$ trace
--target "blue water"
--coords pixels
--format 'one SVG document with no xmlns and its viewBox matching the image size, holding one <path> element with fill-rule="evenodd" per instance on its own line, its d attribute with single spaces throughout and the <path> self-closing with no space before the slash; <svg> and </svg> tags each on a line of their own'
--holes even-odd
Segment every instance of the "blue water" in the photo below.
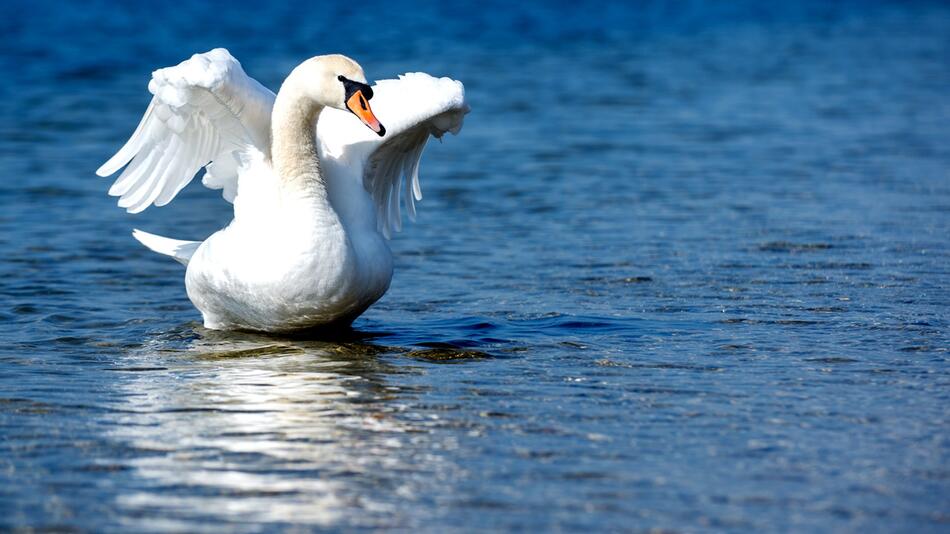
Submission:
<svg viewBox="0 0 950 534">
<path fill-rule="evenodd" d="M 0 337 L 0 527 L 104 531 L 252 531 L 395 527 L 406 530 L 584 530 L 946 532 L 950 526 L 950 368 L 950 6 L 938 4 L 700 2 L 619 4 L 334 2 L 154 6 L 7 1 L 0 27 Z M 417 70 L 461 79 L 473 109 L 460 136 L 431 143 L 423 160 L 420 219 L 392 241 L 397 271 L 390 292 L 339 340 L 298 340 L 206 331 L 184 293 L 181 266 L 142 248 L 128 236 L 132 228 L 200 240 L 228 222 L 231 207 L 195 183 L 169 206 L 132 217 L 116 207 L 94 171 L 129 135 L 146 105 L 148 72 L 219 45 L 229 48 L 249 73 L 273 89 L 302 58 L 340 50 L 361 62 L 371 80 Z"/>
</svg>

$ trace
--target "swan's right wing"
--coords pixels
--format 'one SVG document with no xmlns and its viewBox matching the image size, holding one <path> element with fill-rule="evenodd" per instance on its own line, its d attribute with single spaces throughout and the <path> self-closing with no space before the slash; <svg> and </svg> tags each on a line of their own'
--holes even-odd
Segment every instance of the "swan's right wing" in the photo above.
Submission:
<svg viewBox="0 0 950 534">
<path fill-rule="evenodd" d="M 110 195 L 120 197 L 118 205 L 131 213 L 141 212 L 150 205 L 162 206 L 171 201 L 194 177 L 203 166 L 207 171 L 202 181 L 208 188 L 224 190 L 222 195 L 231 203 L 237 194 L 237 177 L 239 169 L 247 160 L 251 151 L 265 152 L 270 128 L 270 117 L 276 95 L 245 73 L 240 64 L 226 49 L 219 48 L 203 54 L 197 54 L 176 66 L 155 70 L 148 88 L 154 96 L 137 128 L 125 145 L 96 172 L 101 176 L 111 175 L 127 164 L 126 168 L 109 190 Z"/>
</svg>

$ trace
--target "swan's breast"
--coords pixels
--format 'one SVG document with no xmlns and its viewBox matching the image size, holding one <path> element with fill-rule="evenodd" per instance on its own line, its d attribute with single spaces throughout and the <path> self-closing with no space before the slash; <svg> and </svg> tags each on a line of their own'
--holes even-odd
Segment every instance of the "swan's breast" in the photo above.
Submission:
<svg viewBox="0 0 950 534">
<path fill-rule="evenodd" d="M 294 225 L 290 228 L 270 225 L 269 232 L 260 226 L 233 224 L 204 241 L 189 264 L 186 276 L 186 287 L 190 298 L 205 315 L 219 318 L 218 322 L 263 329 L 278 329 L 290 324 L 300 326 L 323 323 L 358 313 L 380 298 L 388 288 L 392 275 L 392 260 L 388 246 L 381 236 L 362 232 L 349 236 L 341 229 L 324 226 L 318 230 L 309 225 Z"/>
</svg>

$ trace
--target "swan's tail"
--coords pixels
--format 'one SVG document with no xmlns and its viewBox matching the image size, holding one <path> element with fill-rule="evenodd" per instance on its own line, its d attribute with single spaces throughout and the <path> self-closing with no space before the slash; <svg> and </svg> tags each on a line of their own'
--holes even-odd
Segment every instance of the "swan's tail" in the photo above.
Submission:
<svg viewBox="0 0 950 534">
<path fill-rule="evenodd" d="M 134 229 L 132 234 L 134 238 L 151 250 L 160 254 L 170 256 L 183 265 L 187 265 L 189 261 L 202 242 L 177 240 L 152 234 L 136 229 Z"/>
</svg>

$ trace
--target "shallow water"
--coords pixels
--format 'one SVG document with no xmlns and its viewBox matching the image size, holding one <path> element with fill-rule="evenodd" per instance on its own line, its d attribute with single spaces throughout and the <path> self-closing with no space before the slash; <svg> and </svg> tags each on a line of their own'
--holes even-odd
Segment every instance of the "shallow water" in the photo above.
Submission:
<svg viewBox="0 0 950 534">
<path fill-rule="evenodd" d="M 945 531 L 950 517 L 947 362 L 950 285 L 950 10 L 946 5 L 802 4 L 773 11 L 752 3 L 525 6 L 507 2 L 481 8 L 387 3 L 146 9 L 98 4 L 71 7 L 34 2 L 10 7 L 0 61 L 8 77 L 0 87 L 0 518 L 0 526 L 101 530 L 259 531 L 282 527 L 396 527 L 428 530 L 583 529 Z M 397 270 L 391 289 L 342 339 L 316 341 L 206 331 L 184 293 L 181 267 L 140 247 L 128 236 L 132 227 L 199 240 L 229 221 L 229 205 L 194 183 L 170 206 L 130 217 L 117 208 L 94 171 L 128 136 L 146 105 L 148 72 L 215 46 L 228 46 L 249 73 L 273 88 L 298 61 L 316 53 L 342 50 L 360 61 L 372 79 L 416 69 L 463 80 L 473 109 L 460 136 L 429 145 L 423 162 L 420 219 L 392 241 Z"/>
</svg>

